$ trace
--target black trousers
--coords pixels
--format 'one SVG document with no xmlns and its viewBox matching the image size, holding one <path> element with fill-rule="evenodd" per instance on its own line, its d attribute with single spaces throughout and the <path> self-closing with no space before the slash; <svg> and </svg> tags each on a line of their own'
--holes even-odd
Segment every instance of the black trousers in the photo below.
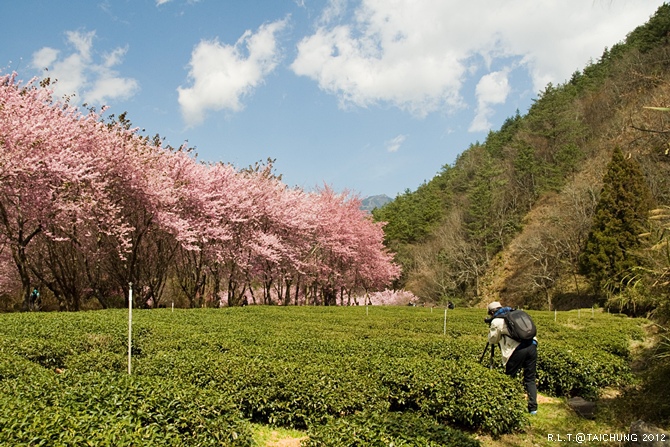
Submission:
<svg viewBox="0 0 670 447">
<path fill-rule="evenodd" d="M 537 388 L 536 384 L 537 370 L 537 345 L 531 341 L 526 342 L 522 342 L 515 350 L 506 365 L 506 374 L 512 377 L 516 376 L 520 369 L 523 369 L 523 384 L 528 397 L 528 411 L 536 411 L 538 406 L 537 403 Z"/>
</svg>

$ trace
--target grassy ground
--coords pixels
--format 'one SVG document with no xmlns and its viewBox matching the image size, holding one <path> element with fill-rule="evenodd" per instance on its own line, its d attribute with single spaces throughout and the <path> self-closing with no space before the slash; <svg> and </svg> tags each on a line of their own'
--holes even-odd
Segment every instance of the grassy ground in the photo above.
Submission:
<svg viewBox="0 0 670 447">
<path fill-rule="evenodd" d="M 254 439 L 259 446 L 272 447 L 299 447 L 302 440 L 306 438 L 303 432 L 281 428 L 277 428 L 260 425 L 255 425 L 255 434 Z"/>
<path fill-rule="evenodd" d="M 508 435 L 495 439 L 488 436 L 480 436 L 479 439 L 485 447 L 523 447 L 556 446 L 560 439 L 562 444 L 571 444 L 578 445 L 577 442 L 568 442 L 569 437 L 575 437 L 579 433 L 588 434 L 621 433 L 621 429 L 597 415 L 595 420 L 585 419 L 575 413 L 568 405 L 565 398 L 553 398 L 540 395 L 538 399 L 539 407 L 537 416 L 531 417 L 530 422 L 523 433 Z M 610 442 L 601 443 L 597 442 L 583 442 L 582 445 L 598 446 L 603 445 L 617 445 Z M 599 402 L 599 406 L 607 405 L 605 400 Z"/>
</svg>

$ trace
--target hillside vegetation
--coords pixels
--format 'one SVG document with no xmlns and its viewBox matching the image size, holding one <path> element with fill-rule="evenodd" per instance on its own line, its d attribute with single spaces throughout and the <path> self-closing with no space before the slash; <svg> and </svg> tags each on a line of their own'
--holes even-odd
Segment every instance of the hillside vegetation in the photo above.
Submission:
<svg viewBox="0 0 670 447">
<path fill-rule="evenodd" d="M 668 250 L 667 231 L 670 200 L 669 111 L 663 109 L 670 104 L 670 4 L 661 6 L 649 22 L 630 32 L 625 41 L 614 45 L 563 84 L 546 86 L 526 114 L 509 117 L 498 131 L 491 131 L 483 143 L 476 142 L 461 153 L 453 165 L 444 165 L 433 179 L 395 198 L 393 202 L 373 212 L 376 219 L 389 222 L 385 229 L 385 241 L 403 267 L 403 275 L 395 285 L 406 288 L 427 302 L 460 301 L 463 305 L 495 300 L 536 309 L 561 309 L 599 305 L 637 315 L 668 312 Z"/>
</svg>

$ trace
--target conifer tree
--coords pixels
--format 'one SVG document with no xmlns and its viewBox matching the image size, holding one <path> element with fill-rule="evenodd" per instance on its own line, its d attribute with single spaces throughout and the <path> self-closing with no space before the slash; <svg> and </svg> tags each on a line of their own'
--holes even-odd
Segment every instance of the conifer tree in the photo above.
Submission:
<svg viewBox="0 0 670 447">
<path fill-rule="evenodd" d="M 638 164 L 630 157 L 625 157 L 620 149 L 616 147 L 604 178 L 600 198 L 596 207 L 593 224 L 580 258 L 580 269 L 592 283 L 596 294 L 609 290 L 615 293 L 621 292 L 632 280 L 632 269 L 641 263 L 640 257 L 635 253 L 641 244 L 639 237 L 643 230 L 651 204 L 651 194 Z"/>
</svg>

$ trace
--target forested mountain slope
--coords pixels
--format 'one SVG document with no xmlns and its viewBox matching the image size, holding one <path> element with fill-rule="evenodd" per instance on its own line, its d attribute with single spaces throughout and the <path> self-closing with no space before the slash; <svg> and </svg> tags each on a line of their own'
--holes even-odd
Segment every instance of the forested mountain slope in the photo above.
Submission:
<svg viewBox="0 0 670 447">
<path fill-rule="evenodd" d="M 376 219 L 386 221 L 386 241 L 405 270 L 398 284 L 430 303 L 453 298 L 466 305 L 498 299 L 512 305 L 549 309 L 598 304 L 618 307 L 635 314 L 666 306 L 668 288 L 664 278 L 668 271 L 667 240 L 663 232 L 670 203 L 670 112 L 662 109 L 670 105 L 670 6 L 666 4 L 645 24 L 632 31 L 624 42 L 617 43 L 562 85 L 549 85 L 540 93 L 527 114 L 510 117 L 498 131 L 490 132 L 485 142 L 470 145 L 452 165 L 443 166 L 433 179 L 373 212 Z"/>
</svg>

